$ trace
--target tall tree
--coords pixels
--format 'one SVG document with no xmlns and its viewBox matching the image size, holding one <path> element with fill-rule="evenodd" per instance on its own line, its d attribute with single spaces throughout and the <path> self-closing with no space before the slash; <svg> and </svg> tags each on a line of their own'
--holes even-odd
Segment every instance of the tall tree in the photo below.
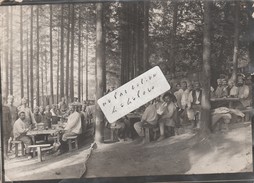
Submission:
<svg viewBox="0 0 254 183">
<path fill-rule="evenodd" d="M 20 79 L 21 83 L 21 98 L 25 97 L 24 96 L 24 85 L 23 87 L 24 83 L 23 68 L 23 9 L 21 5 L 20 7 L 20 70 L 21 76 L 20 74 L 21 80 Z"/>
<path fill-rule="evenodd" d="M 70 23 L 71 17 L 70 19 L 71 11 L 71 7 L 69 3 L 68 6 L 68 15 L 67 30 L 67 41 L 66 50 L 67 48 L 66 53 L 66 78 L 65 82 L 66 80 L 65 87 L 65 95 L 68 96 L 69 94 L 69 68 L 70 70 L 69 65 L 69 52 L 70 48 L 69 50 L 70 38 Z"/>
<path fill-rule="evenodd" d="M 60 36 L 59 29 L 58 32 L 58 52 L 57 67 L 57 92 L 56 90 L 57 93 L 56 95 L 57 101 L 56 101 L 58 104 L 59 100 L 59 74 L 60 68 L 59 70 L 60 64 L 60 56 L 61 52 L 60 39 L 61 39 Z"/>
<path fill-rule="evenodd" d="M 30 19 L 30 26 L 31 24 L 30 29 L 30 91 L 31 101 L 30 99 L 31 105 L 32 110 L 33 108 L 34 96 L 33 92 L 34 94 L 33 86 L 34 88 L 33 81 L 34 81 L 33 74 L 33 5 L 31 5 L 30 12 L 31 12 L 30 15 L 31 16 Z"/>
<path fill-rule="evenodd" d="M 106 77 L 106 67 L 104 57 L 105 48 L 105 44 L 103 40 L 103 30 L 104 32 L 103 25 L 103 3 L 97 3 L 96 6 L 96 58 L 97 70 L 96 81 L 97 79 L 96 86 L 96 100 L 97 100 L 103 96 L 106 89 L 105 87 Z M 102 143 L 104 140 L 104 116 L 96 101 L 96 124 L 95 141 L 98 143 Z"/>
<path fill-rule="evenodd" d="M 40 42 L 39 35 L 40 37 L 39 32 L 40 32 L 39 29 L 40 29 L 39 24 L 39 6 L 37 6 L 36 13 L 36 22 L 37 38 L 36 43 L 37 41 L 37 51 L 36 56 L 37 54 L 36 73 L 36 89 L 37 87 L 36 92 L 36 105 L 39 106 L 40 104 L 40 79 L 39 75 L 40 69 L 39 71 L 40 65 L 40 58 L 39 60 L 40 52 L 40 45 L 39 40 Z"/>
<path fill-rule="evenodd" d="M 53 14 L 52 7 L 52 3 L 50 6 L 50 27 L 49 25 L 50 31 L 49 29 L 50 33 L 50 85 L 51 101 L 53 105 L 54 103 L 54 88 L 53 85 L 54 87 L 53 83 L 54 85 L 53 78 L 53 45 L 52 30 Z"/>
<path fill-rule="evenodd" d="M 88 22 L 86 22 L 86 60 L 85 58 L 86 62 L 86 67 L 85 65 L 86 69 L 86 72 L 85 70 L 86 76 L 86 102 L 88 99 L 88 55 L 89 57 L 88 51 L 88 47 L 89 33 L 88 26 Z"/>
<path fill-rule="evenodd" d="M 234 29 L 234 44 L 233 61 L 233 65 L 232 80 L 234 81 L 236 80 L 238 65 L 238 60 L 239 44 L 239 34 L 240 24 L 239 26 L 240 22 L 239 18 L 240 6 L 240 1 L 235 1 L 235 12 Z"/>
<path fill-rule="evenodd" d="M 175 66 L 176 68 L 175 59 L 175 55 L 176 45 L 175 41 L 177 26 L 177 20 L 178 6 L 178 2 L 176 1 L 172 1 L 173 5 L 173 25 L 171 33 L 171 38 L 170 36 L 171 42 L 170 58 L 171 66 L 171 71 L 174 76 L 175 74 Z"/>
<path fill-rule="evenodd" d="M 70 70 L 71 68 L 70 79 L 70 93 L 71 101 L 74 101 L 74 33 L 75 29 L 74 31 L 75 25 L 75 11 L 74 7 L 75 8 L 74 4 L 72 4 L 71 15 L 71 24 L 72 22 L 71 27 L 71 66 Z"/>
<path fill-rule="evenodd" d="M 9 67 L 10 71 L 10 94 L 13 95 L 13 6 L 11 6 L 10 24 L 10 69 Z"/>
<path fill-rule="evenodd" d="M 143 46 L 144 44 L 143 53 L 143 69 L 146 70 L 148 69 L 149 61 L 149 46 L 148 48 L 149 42 L 149 11 L 150 3 L 149 1 L 145 1 L 144 4 L 144 36 L 143 40 L 144 40 Z"/>
<path fill-rule="evenodd" d="M 79 10 L 78 26 L 79 33 L 78 38 L 78 99 L 80 102 L 81 98 L 81 68 L 82 70 L 81 65 L 81 46 L 82 48 L 81 41 L 81 28 L 82 30 L 81 21 L 81 10 Z"/>
<path fill-rule="evenodd" d="M 207 135 L 210 131 L 209 126 L 210 128 L 211 120 L 211 114 L 210 107 L 211 109 L 210 102 L 210 90 L 211 84 L 210 86 L 211 74 L 210 67 L 211 47 L 211 5 L 212 1 L 204 1 L 204 19 L 203 40 L 203 73 L 202 84 L 203 92 L 202 90 L 201 109 L 202 107 L 201 116 L 201 123 L 200 125 L 201 129 L 201 133 L 199 133 L 203 136 Z"/>
<path fill-rule="evenodd" d="M 27 31 L 27 60 L 26 58 L 27 62 L 26 61 L 27 69 L 26 67 L 27 71 L 27 96 L 28 102 L 30 98 L 29 85 L 29 80 L 30 82 L 29 75 L 29 30 L 28 32 L 29 28 L 28 26 Z"/>
<path fill-rule="evenodd" d="M 4 89 L 3 94 L 5 95 L 6 99 L 9 93 L 9 84 L 8 80 L 9 76 L 9 66 L 8 68 L 9 62 L 9 7 L 6 7 L 6 30 L 8 31 L 6 31 L 5 52 L 5 60 L 4 62 L 5 66 L 4 70 L 5 68 L 5 74 L 3 80 L 4 81 L 5 81 L 4 85 Z"/>
<path fill-rule="evenodd" d="M 60 97 L 64 97 L 64 6 L 62 3 L 61 8 L 61 52 L 60 61 L 61 59 L 60 66 Z"/>
</svg>

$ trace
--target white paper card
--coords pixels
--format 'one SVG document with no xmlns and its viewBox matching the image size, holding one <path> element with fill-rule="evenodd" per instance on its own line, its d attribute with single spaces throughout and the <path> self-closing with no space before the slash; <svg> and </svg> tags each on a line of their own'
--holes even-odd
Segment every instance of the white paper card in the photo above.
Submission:
<svg viewBox="0 0 254 183">
<path fill-rule="evenodd" d="M 158 66 L 156 66 L 151 69 L 135 78 L 118 88 L 99 99 L 98 103 L 105 116 L 110 123 L 112 123 L 129 113 L 136 109 L 169 90 L 170 86 L 162 72 Z"/>
</svg>

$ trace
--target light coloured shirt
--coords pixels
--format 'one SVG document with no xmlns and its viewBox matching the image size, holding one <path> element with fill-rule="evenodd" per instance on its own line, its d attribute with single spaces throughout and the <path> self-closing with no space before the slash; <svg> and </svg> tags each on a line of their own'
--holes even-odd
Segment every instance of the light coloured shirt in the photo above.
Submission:
<svg viewBox="0 0 254 183">
<path fill-rule="evenodd" d="M 72 113 L 68 118 L 68 120 L 64 130 L 69 131 L 67 132 L 72 132 L 77 134 L 81 134 L 82 133 L 81 122 L 81 117 L 80 113 L 79 113 L 75 111 L 75 112 Z"/>
<path fill-rule="evenodd" d="M 19 117 L 19 119 L 15 121 L 13 128 L 13 134 L 15 139 L 26 133 L 26 129 L 27 130 L 25 121 L 22 121 Z"/>
<path fill-rule="evenodd" d="M 240 100 L 244 107 L 247 107 L 251 105 L 251 98 L 249 98 L 250 89 L 249 88 L 247 85 L 242 85 L 244 86 L 238 87 L 238 96 L 240 99 Z"/>
<path fill-rule="evenodd" d="M 155 104 L 150 104 L 145 110 L 142 116 L 142 121 L 145 121 L 151 124 L 153 124 L 153 125 L 157 123 L 158 116 L 157 115 L 156 108 Z"/>
<path fill-rule="evenodd" d="M 230 89 L 230 94 L 229 95 L 231 96 L 238 97 L 238 87 L 234 86 Z"/>
<path fill-rule="evenodd" d="M 182 108 L 181 102 L 182 96 L 184 91 L 181 89 L 179 89 L 179 90 L 174 93 L 174 94 L 176 98 L 178 107 Z"/>
<path fill-rule="evenodd" d="M 182 109 L 185 109 L 187 106 L 188 104 L 189 92 L 190 94 L 189 89 L 185 89 L 187 90 L 184 90 L 182 95 L 181 102 Z"/>
</svg>

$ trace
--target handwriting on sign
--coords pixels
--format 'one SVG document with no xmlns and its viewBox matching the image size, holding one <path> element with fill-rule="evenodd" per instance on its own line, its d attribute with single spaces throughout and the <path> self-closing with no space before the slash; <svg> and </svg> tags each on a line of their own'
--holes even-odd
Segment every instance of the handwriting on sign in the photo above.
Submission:
<svg viewBox="0 0 254 183">
<path fill-rule="evenodd" d="M 117 120 L 134 110 L 138 108 L 146 103 L 162 94 L 170 89 L 170 85 L 168 83 L 165 77 L 158 66 L 156 66 L 125 84 L 103 97 L 98 100 L 98 104 L 109 122 L 112 123 Z"/>
</svg>

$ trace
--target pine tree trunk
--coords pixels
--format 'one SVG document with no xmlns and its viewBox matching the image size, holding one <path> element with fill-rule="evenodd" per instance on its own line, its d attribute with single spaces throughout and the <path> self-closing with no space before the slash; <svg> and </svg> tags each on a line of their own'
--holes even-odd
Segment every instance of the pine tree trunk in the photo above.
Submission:
<svg viewBox="0 0 254 183">
<path fill-rule="evenodd" d="M 75 14 L 75 9 L 73 8 L 75 8 L 74 4 L 72 4 L 71 11 L 71 24 L 72 22 L 71 27 L 71 66 L 70 70 L 71 68 L 70 79 L 70 94 L 71 100 L 73 103 L 74 99 L 74 35 L 75 21 L 75 17 L 73 16 L 75 16 L 74 12 Z"/>
<path fill-rule="evenodd" d="M 11 9 L 10 24 L 10 69 L 9 67 L 10 71 L 10 95 L 13 95 L 13 8 L 11 5 Z"/>
<path fill-rule="evenodd" d="M 104 88 L 106 80 L 106 67 L 104 58 L 105 50 L 105 43 L 103 37 L 104 33 L 103 22 L 103 4 L 101 3 L 97 3 L 96 6 L 96 56 L 97 72 L 96 79 L 97 83 L 96 88 L 96 100 L 97 102 L 97 100 L 103 96 L 106 89 Z M 104 116 L 96 101 L 96 122 L 95 142 L 99 143 L 103 143 L 104 139 Z"/>
<path fill-rule="evenodd" d="M 85 70 L 86 76 L 86 101 L 88 101 L 88 55 L 89 57 L 88 50 L 88 44 L 89 34 L 88 25 L 88 21 L 86 24 L 86 67 L 85 65 L 86 69 L 86 72 Z"/>
<path fill-rule="evenodd" d="M 81 42 L 81 11 L 79 11 L 78 27 L 79 28 L 78 43 L 79 47 L 78 45 L 78 100 L 81 101 L 81 68 L 82 70 L 81 65 L 81 45 L 82 47 Z"/>
<path fill-rule="evenodd" d="M 21 84 L 20 82 L 21 86 L 21 98 L 25 97 L 24 96 L 24 84 L 23 79 L 24 81 L 23 70 L 23 10 L 21 5 L 20 7 L 20 70 Z"/>
<path fill-rule="evenodd" d="M 56 93 L 57 101 L 58 104 L 59 100 L 59 74 L 60 68 L 59 70 L 60 65 L 59 67 L 60 63 L 60 56 L 61 52 L 60 49 L 61 51 L 60 42 L 60 34 L 58 30 L 58 52 L 57 67 L 57 95 Z"/>
<path fill-rule="evenodd" d="M 70 19 L 71 13 L 71 7 L 69 3 L 68 5 L 68 20 L 67 27 L 68 25 L 67 30 L 67 41 L 66 50 L 67 48 L 66 53 L 66 79 L 65 88 L 66 86 L 65 91 L 65 95 L 68 96 L 69 94 L 69 89 L 70 91 L 69 84 L 69 69 L 70 71 L 69 64 L 69 52 L 70 48 L 69 50 L 70 38 L 70 23 L 71 17 Z"/>
<path fill-rule="evenodd" d="M 233 61 L 233 65 L 232 80 L 235 81 L 236 81 L 238 66 L 238 59 L 239 43 L 239 33 L 240 23 L 239 19 L 240 7 L 240 3 L 239 1 L 235 1 L 235 20 L 234 25 L 235 23 L 234 28 L 234 44 Z"/>
<path fill-rule="evenodd" d="M 149 64 L 149 50 L 148 52 L 149 48 L 149 11 L 150 3 L 149 1 L 145 1 L 144 4 L 144 33 L 143 37 L 144 35 L 143 42 L 144 47 L 143 50 L 143 68 L 145 72 L 148 68 Z"/>
<path fill-rule="evenodd" d="M 33 111 L 33 105 L 34 95 L 33 92 L 34 92 L 33 88 L 34 90 L 33 86 L 34 88 L 33 81 L 34 81 L 33 74 L 33 5 L 31 5 L 31 20 L 30 35 L 30 92 L 31 98 L 30 103 L 31 101 L 31 107 Z"/>
<path fill-rule="evenodd" d="M 64 14 L 64 6 L 62 3 L 61 8 L 61 54 L 60 59 L 61 57 L 60 68 L 60 96 L 61 98 L 64 97 L 64 16 L 63 18 Z"/>
<path fill-rule="evenodd" d="M 210 7 L 212 2 L 210 1 L 204 1 L 204 17 L 203 46 L 203 75 L 202 88 L 203 88 L 201 104 L 202 109 L 201 114 L 201 125 L 200 123 L 201 131 L 201 136 L 205 136 L 209 134 L 210 132 L 211 117 L 211 113 L 210 108 L 211 108 L 210 103 L 210 85 L 211 75 L 210 66 L 211 46 L 211 28 L 210 30 L 211 24 L 211 12 Z"/>
<path fill-rule="evenodd" d="M 170 57 L 170 61 L 172 65 L 171 66 L 171 71 L 173 75 L 174 77 L 176 73 L 175 72 L 176 67 L 175 60 L 175 55 L 176 45 L 175 41 L 177 26 L 177 20 L 178 6 L 178 2 L 176 1 L 172 1 L 173 5 L 173 25 L 171 33 L 171 44 Z"/>
<path fill-rule="evenodd" d="M 37 45 L 37 57 L 36 72 L 36 89 L 37 87 L 36 92 L 36 105 L 39 106 L 40 104 L 40 76 L 39 78 L 40 69 L 39 71 L 40 66 L 39 61 L 40 63 L 39 56 L 40 49 L 39 46 L 39 28 L 40 30 L 39 25 L 39 6 L 37 6 L 37 12 L 36 10 L 37 17 L 36 15 L 37 19 L 37 41 L 36 39 Z"/>
<path fill-rule="evenodd" d="M 50 5 L 50 28 L 49 26 L 50 30 L 50 89 L 51 101 L 53 105 L 54 103 L 54 88 L 53 85 L 54 87 L 53 83 L 54 85 L 53 78 L 53 45 L 52 30 L 53 14 L 52 5 Z"/>
<path fill-rule="evenodd" d="M 28 32 L 29 28 L 27 28 L 27 57 L 26 61 L 27 59 L 26 65 L 27 63 L 27 69 L 26 67 L 27 71 L 27 98 L 29 102 L 30 100 L 28 99 L 30 99 L 29 84 L 30 79 L 29 78 L 29 30 Z"/>
<path fill-rule="evenodd" d="M 5 65 L 3 69 L 5 69 L 5 74 L 3 80 L 4 81 L 5 81 L 3 89 L 4 89 L 3 91 L 3 95 L 4 97 L 5 95 L 6 99 L 9 94 L 9 65 L 8 67 L 9 63 L 9 7 L 6 7 L 6 31 L 7 29 L 6 34 L 6 39 L 5 43 L 6 41 L 5 54 L 5 62 L 4 60 Z"/>
</svg>

